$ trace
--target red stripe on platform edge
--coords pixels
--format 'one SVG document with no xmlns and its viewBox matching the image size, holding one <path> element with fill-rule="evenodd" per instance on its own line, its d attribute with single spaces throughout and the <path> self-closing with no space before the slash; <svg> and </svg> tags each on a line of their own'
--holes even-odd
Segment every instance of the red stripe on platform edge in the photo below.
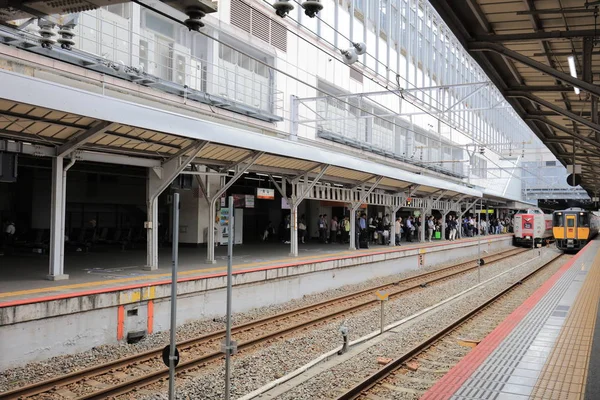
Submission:
<svg viewBox="0 0 600 400">
<path fill-rule="evenodd" d="M 125 290 L 131 290 L 168 284 L 172 283 L 170 279 L 164 279 L 166 280 L 152 281 L 121 286 L 95 289 L 83 291 L 23 299 L 4 302 L 0 302 L 0 308 L 18 306 L 43 302 L 60 300 L 97 294 L 108 293 Z M 434 243 L 424 247 L 396 247 L 392 249 L 373 252 L 355 254 L 339 257 L 333 257 L 288 263 L 233 271 L 233 275 L 277 269 L 338 260 L 367 256 L 371 256 L 403 251 L 416 250 L 423 248 L 434 248 L 451 244 L 448 240 L 443 242 Z M 226 272 L 221 272 L 205 275 L 197 275 L 178 279 L 178 283 L 227 276 Z M 467 243 L 476 241 L 478 239 L 461 239 L 457 242 Z M 506 236 L 503 234 L 494 237 Z"/>
<path fill-rule="evenodd" d="M 451 398 L 454 394 L 485 360 L 513 330 L 516 326 L 535 306 L 557 281 L 578 259 L 592 242 L 589 242 L 581 251 L 565 264 L 548 280 L 540 287 L 520 306 L 515 310 L 499 325 L 487 336 L 466 356 L 457 364 L 441 379 L 420 398 L 420 400 L 446 400 Z"/>
</svg>

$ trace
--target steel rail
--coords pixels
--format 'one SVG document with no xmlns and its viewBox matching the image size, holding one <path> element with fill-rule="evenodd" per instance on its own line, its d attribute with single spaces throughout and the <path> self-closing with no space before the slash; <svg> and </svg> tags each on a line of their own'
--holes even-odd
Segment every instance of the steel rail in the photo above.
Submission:
<svg viewBox="0 0 600 400">
<path fill-rule="evenodd" d="M 0 394 L 0 400 L 18 399 L 44 393 L 60 386 L 64 386 L 82 381 L 86 379 L 126 367 L 135 363 L 145 362 L 154 358 L 160 358 L 163 349 L 155 349 L 82 370 L 8 391 Z M 233 327 L 232 333 L 236 334 L 256 328 L 274 321 L 288 318 L 294 315 L 301 315 L 330 306 L 334 304 L 352 300 L 372 294 L 377 290 L 383 290 L 405 284 L 411 281 L 418 280 L 459 268 L 470 265 L 475 260 L 471 260 L 440 269 L 419 274 L 391 283 L 370 288 L 285 312 Z M 254 339 L 238 345 L 238 349 L 241 350 L 278 336 L 289 333 L 340 315 L 356 311 L 376 304 L 379 300 L 370 300 L 319 317 Z M 132 388 L 146 385 L 163 378 L 169 369 L 164 368 L 151 373 L 146 376 L 123 382 L 112 387 L 100 390 L 77 399 L 98 399 L 113 395 L 113 390 L 125 393 L 131 389 L 126 390 L 128 386 Z M 416 289 L 475 270 L 478 266 L 472 266 L 422 282 L 423 281 L 389 294 L 392 298 Z M 180 351 L 223 338 L 226 330 L 220 330 L 181 342 L 177 345 Z M 213 352 L 198 358 L 180 363 L 177 368 L 177 372 L 218 359 L 224 355 L 220 352 Z M 511 249 L 483 258 L 488 263 L 523 253 L 530 249 Z"/>
<path fill-rule="evenodd" d="M 497 294 L 493 297 L 459 318 L 424 341 L 414 347 L 399 357 L 393 360 L 382 368 L 354 386 L 335 400 L 354 400 L 361 396 L 375 386 L 381 381 L 393 373 L 404 364 L 424 351 L 457 328 L 513 290 L 564 255 L 560 254 L 528 274 Z"/>
</svg>

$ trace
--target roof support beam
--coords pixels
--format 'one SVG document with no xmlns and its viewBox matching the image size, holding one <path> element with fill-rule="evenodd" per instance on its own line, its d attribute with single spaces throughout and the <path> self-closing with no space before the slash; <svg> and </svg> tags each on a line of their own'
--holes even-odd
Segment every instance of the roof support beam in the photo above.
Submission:
<svg viewBox="0 0 600 400">
<path fill-rule="evenodd" d="M 85 145 L 85 143 L 103 134 L 107 131 L 118 125 L 107 121 L 103 121 L 96 124 L 88 130 L 81 132 L 75 135 L 68 141 L 57 148 L 56 155 L 58 157 L 63 157 Z"/>
<path fill-rule="evenodd" d="M 487 35 L 479 35 L 475 36 L 475 41 L 486 42 L 500 42 L 523 41 L 548 40 L 555 39 L 564 39 L 588 37 L 594 37 L 598 33 L 591 29 L 589 30 L 549 31 L 542 31 L 530 33 Z"/>
<path fill-rule="evenodd" d="M 312 189 L 320 180 L 324 175 L 329 167 L 329 165 L 324 165 L 319 173 L 308 186 L 303 189 L 305 190 L 300 193 L 300 194 L 296 196 L 292 196 L 292 200 L 293 204 L 297 205 L 298 204 L 306 198 Z"/>
<path fill-rule="evenodd" d="M 534 92 L 569 92 L 573 91 L 573 87 L 569 86 L 561 85 L 544 85 L 546 86 L 538 85 L 533 85 L 529 86 L 514 86 L 509 88 L 509 90 L 513 91 Z"/>
<path fill-rule="evenodd" d="M 564 82 L 568 83 L 592 94 L 596 96 L 600 96 L 600 87 L 581 80 L 559 71 L 547 65 L 531 59 L 528 57 L 507 48 L 497 43 L 485 42 L 470 42 L 467 48 L 471 51 L 491 51 L 502 55 L 512 59 Z"/>
<path fill-rule="evenodd" d="M 594 44 L 593 40 L 590 38 L 583 38 L 583 80 L 593 85 L 592 57 L 592 55 Z M 598 123 L 598 97 L 591 96 L 591 121 L 596 124 Z M 595 136 L 597 141 L 600 141 L 600 132 L 596 131 Z"/>
<path fill-rule="evenodd" d="M 538 104 L 548 108 L 566 117 L 575 122 L 577 122 L 588 127 L 596 132 L 600 132 L 600 125 L 592 122 L 572 112 L 559 107 L 552 103 L 542 99 L 530 93 L 516 92 L 506 92 L 505 95 L 506 97 L 517 98 L 524 98 L 532 101 Z"/>
</svg>

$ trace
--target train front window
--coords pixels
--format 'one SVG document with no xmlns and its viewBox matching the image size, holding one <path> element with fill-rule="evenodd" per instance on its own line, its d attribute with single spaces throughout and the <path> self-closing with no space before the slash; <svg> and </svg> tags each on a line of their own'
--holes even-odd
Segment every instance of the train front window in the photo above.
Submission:
<svg viewBox="0 0 600 400">
<path fill-rule="evenodd" d="M 582 227 L 589 227 L 589 214 L 585 213 L 580 213 L 579 216 L 579 226 Z"/>
<path fill-rule="evenodd" d="M 567 218 L 567 227 L 574 227 L 575 223 L 575 219 L 573 218 Z"/>
<path fill-rule="evenodd" d="M 564 227 L 563 218 L 563 217 L 562 213 L 555 213 L 553 217 L 553 226 L 558 227 Z"/>
</svg>

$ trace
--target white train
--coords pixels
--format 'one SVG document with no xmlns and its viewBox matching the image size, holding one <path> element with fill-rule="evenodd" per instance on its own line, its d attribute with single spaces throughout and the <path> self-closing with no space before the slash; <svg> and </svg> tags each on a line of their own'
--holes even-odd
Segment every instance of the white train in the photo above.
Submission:
<svg viewBox="0 0 600 400">
<path fill-rule="evenodd" d="M 537 244 L 545 245 L 553 236 L 552 227 L 552 214 L 544 214 L 542 210 L 538 208 L 531 208 L 524 210 L 519 210 L 514 216 L 514 233 L 513 244 L 519 246 L 532 246 L 532 240 Z"/>
</svg>

